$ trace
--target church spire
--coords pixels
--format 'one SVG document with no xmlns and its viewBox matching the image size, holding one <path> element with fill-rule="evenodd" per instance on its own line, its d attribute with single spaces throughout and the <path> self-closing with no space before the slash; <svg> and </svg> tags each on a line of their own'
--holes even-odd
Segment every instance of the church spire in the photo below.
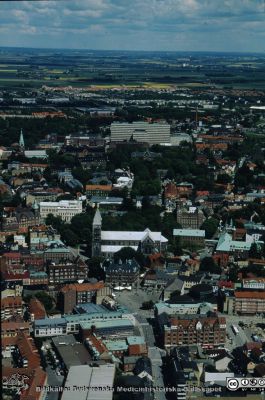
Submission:
<svg viewBox="0 0 265 400">
<path fill-rule="evenodd" d="M 22 148 L 26 147 L 25 146 L 24 138 L 23 133 L 23 131 L 21 127 L 19 142 L 19 146 Z"/>
</svg>

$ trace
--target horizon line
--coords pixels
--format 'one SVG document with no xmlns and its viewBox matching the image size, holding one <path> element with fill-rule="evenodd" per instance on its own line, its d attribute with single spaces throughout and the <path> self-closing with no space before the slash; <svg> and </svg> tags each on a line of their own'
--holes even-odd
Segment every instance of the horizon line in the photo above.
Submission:
<svg viewBox="0 0 265 400">
<path fill-rule="evenodd" d="M 78 51 L 90 51 L 119 52 L 134 52 L 157 53 L 209 53 L 216 54 L 220 53 L 227 54 L 238 54 L 261 55 L 265 55 L 265 51 L 256 51 L 254 52 L 249 50 L 247 51 L 235 51 L 229 50 L 225 51 L 223 50 L 141 50 L 133 49 L 135 50 L 129 49 L 90 49 L 80 48 L 46 47 L 41 47 L 19 46 L 4 46 L 0 45 L 0 49 L 18 49 L 41 50 L 52 50 L 57 51 L 55 50 Z"/>
</svg>

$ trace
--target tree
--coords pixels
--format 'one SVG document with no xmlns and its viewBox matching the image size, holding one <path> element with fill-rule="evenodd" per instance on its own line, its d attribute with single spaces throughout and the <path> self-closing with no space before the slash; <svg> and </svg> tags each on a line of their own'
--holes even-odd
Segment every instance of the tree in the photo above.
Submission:
<svg viewBox="0 0 265 400">
<path fill-rule="evenodd" d="M 211 217 L 204 221 L 204 222 L 201 227 L 202 230 L 205 230 L 205 235 L 207 239 L 211 239 L 215 233 L 219 225 L 219 221 L 216 219 Z"/>
<path fill-rule="evenodd" d="M 63 223 L 62 219 L 59 217 L 57 217 L 52 214 L 48 214 L 45 221 L 46 225 L 52 225 L 56 230 L 60 231 L 61 227 L 62 227 Z"/>
<path fill-rule="evenodd" d="M 129 197 L 130 198 L 127 197 L 123 198 L 122 210 L 128 211 L 133 210 L 135 210 L 135 206 L 133 200 Z"/>
<path fill-rule="evenodd" d="M 92 213 L 88 213 L 84 214 L 79 214 L 73 217 L 69 226 L 71 230 L 78 238 L 78 242 L 81 243 L 88 244 L 91 242 L 92 234 L 92 225 L 93 217 Z"/>
<path fill-rule="evenodd" d="M 181 239 L 178 237 L 176 237 L 173 244 L 169 246 L 169 250 L 173 252 L 174 256 L 181 256 L 183 253 L 181 242 Z"/>
<path fill-rule="evenodd" d="M 236 282 L 238 279 L 238 271 L 239 271 L 237 266 L 233 264 L 229 268 L 228 275 L 228 279 L 233 282 Z"/>
<path fill-rule="evenodd" d="M 141 267 L 144 267 L 146 264 L 146 260 L 145 256 L 141 253 L 137 251 L 130 247 L 124 247 L 114 254 L 114 258 L 115 262 L 117 262 L 121 259 L 124 263 L 126 260 L 135 259 Z"/>
<path fill-rule="evenodd" d="M 66 228 L 65 230 L 64 228 L 61 234 L 62 239 L 65 244 L 69 246 L 77 246 L 75 245 L 79 244 L 79 239 L 78 235 L 75 234 L 70 228 Z"/>
<path fill-rule="evenodd" d="M 91 175 L 90 171 L 86 170 L 81 167 L 77 167 L 73 169 L 72 172 L 74 178 L 77 179 L 84 185 L 91 179 Z"/>
<path fill-rule="evenodd" d="M 103 260 L 103 258 L 101 257 L 94 257 L 90 259 L 88 263 L 89 268 L 88 277 L 93 278 L 95 278 L 99 280 L 105 280 L 105 271 L 102 269 L 101 264 Z"/>
<path fill-rule="evenodd" d="M 231 182 L 231 178 L 228 174 L 224 173 L 223 174 L 219 174 L 217 178 L 217 183 L 223 184 L 227 184 Z"/>
<path fill-rule="evenodd" d="M 222 270 L 221 269 L 215 262 L 213 258 L 211 257 L 207 257 L 203 258 L 200 264 L 200 271 L 207 272 L 215 274 L 220 274 Z"/>
<path fill-rule="evenodd" d="M 35 293 L 35 297 L 44 305 L 46 312 L 50 311 L 53 307 L 53 298 L 47 293 L 43 291 L 42 291 Z"/>
<path fill-rule="evenodd" d="M 253 242 L 255 243 L 252 243 L 249 251 L 249 257 L 252 258 L 257 259 L 261 258 L 262 253 L 260 248 L 258 247 L 257 243 Z"/>
</svg>

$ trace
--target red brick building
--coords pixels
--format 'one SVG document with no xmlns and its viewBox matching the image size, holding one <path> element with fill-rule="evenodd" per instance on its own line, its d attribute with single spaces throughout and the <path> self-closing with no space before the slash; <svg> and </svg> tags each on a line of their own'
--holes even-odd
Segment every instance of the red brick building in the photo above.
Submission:
<svg viewBox="0 0 265 400">
<path fill-rule="evenodd" d="M 211 348 L 215 346 L 224 345 L 226 340 L 226 320 L 222 317 L 204 317 L 191 319 L 185 318 L 175 318 L 168 318 L 168 324 L 163 325 L 164 339 L 164 345 L 166 350 L 179 345 L 194 345 L 199 344 L 203 347 L 207 348 Z"/>
<path fill-rule="evenodd" d="M 86 303 L 91 302 L 94 296 L 100 289 L 104 288 L 104 282 L 99 282 L 95 283 L 85 283 L 79 284 L 77 283 L 65 285 L 59 292 L 58 303 L 61 310 L 65 313 L 72 313 L 74 307 L 78 304 Z"/>
<path fill-rule="evenodd" d="M 236 314 L 245 315 L 250 315 L 261 314 L 265 312 L 265 292 L 263 291 L 236 291 L 235 294 L 235 312 Z"/>
<path fill-rule="evenodd" d="M 22 316 L 23 312 L 22 301 L 22 297 L 18 296 L 11 296 L 1 299 L 1 320 L 4 320 L 16 315 Z"/>
</svg>

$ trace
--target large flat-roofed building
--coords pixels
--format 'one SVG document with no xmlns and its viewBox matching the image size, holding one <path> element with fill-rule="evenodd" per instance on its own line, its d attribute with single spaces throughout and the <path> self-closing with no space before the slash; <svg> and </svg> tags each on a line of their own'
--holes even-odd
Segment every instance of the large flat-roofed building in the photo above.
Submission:
<svg viewBox="0 0 265 400">
<path fill-rule="evenodd" d="M 251 291 L 237 291 L 235 292 L 235 296 L 234 307 L 235 313 L 242 315 L 249 315 L 265 313 L 265 293 L 262 289 L 262 291 L 253 291 L 249 290 Z"/>
<path fill-rule="evenodd" d="M 63 391 L 61 399 L 62 400 L 111 400 L 113 395 L 112 387 L 113 387 L 115 372 L 115 364 L 96 365 L 90 365 L 74 366 L 70 368 L 65 384 L 65 388 L 68 388 Z M 82 388 L 82 390 L 77 390 L 78 387 Z"/>
<path fill-rule="evenodd" d="M 82 201 L 74 200 L 62 200 L 58 202 L 40 202 L 40 215 L 42 219 L 44 219 L 50 214 L 51 214 L 57 217 L 61 217 L 63 221 L 70 222 L 73 216 L 82 213 Z"/>
<path fill-rule="evenodd" d="M 67 321 L 63 318 L 45 318 L 43 319 L 34 321 L 34 333 L 35 337 L 55 336 L 64 335 L 67 333 Z"/>
<path fill-rule="evenodd" d="M 33 325 L 34 337 L 57 336 L 79 333 L 80 328 L 91 331 L 95 325 L 101 332 L 106 332 L 111 336 L 115 330 L 125 332 L 125 336 L 133 334 L 135 323 L 135 317 L 125 309 L 120 309 L 116 311 L 108 310 L 105 311 L 66 315 L 62 316 L 64 317 L 48 318 L 33 321 Z"/>
<path fill-rule="evenodd" d="M 68 371 L 72 366 L 89 364 L 91 361 L 91 357 L 88 351 L 85 346 L 81 343 L 76 341 L 74 335 L 69 334 L 71 335 L 55 337 L 52 340 L 54 346 L 56 350 L 56 353 L 59 357 L 59 359 L 63 364 Z"/>
<path fill-rule="evenodd" d="M 199 344 L 203 347 L 209 347 L 211 348 L 215 346 L 224 345 L 226 340 L 226 319 L 222 317 L 200 317 L 196 316 L 185 317 L 183 318 L 171 317 L 166 318 L 163 330 L 164 336 L 164 347 L 167 349 L 181 345 L 197 345 Z"/>
<path fill-rule="evenodd" d="M 170 144 L 170 126 L 167 122 L 154 123 L 150 123 L 142 121 L 138 121 L 130 123 L 112 123 L 110 127 L 111 133 L 111 142 L 120 142 L 133 140 L 139 142 L 146 142 L 150 144 Z"/>
<path fill-rule="evenodd" d="M 80 328 L 82 332 L 83 341 L 90 335 L 94 333 L 101 337 L 109 339 L 115 339 L 115 340 L 125 338 L 134 334 L 134 325 L 131 319 L 125 318 L 117 318 L 97 320 L 97 318 L 89 321 L 85 321 L 80 323 Z"/>
<path fill-rule="evenodd" d="M 181 241 L 183 245 L 188 244 L 195 244 L 200 246 L 204 246 L 205 244 L 205 230 L 193 229 L 174 229 L 173 232 L 173 236 L 176 237 L 180 238 Z"/>
<path fill-rule="evenodd" d="M 220 235 L 217 245 L 216 250 L 216 254 L 223 253 L 230 253 L 237 254 L 237 256 L 247 256 L 252 244 L 251 242 L 233 240 L 233 239 L 232 235 L 231 235 L 225 231 Z"/>
</svg>

